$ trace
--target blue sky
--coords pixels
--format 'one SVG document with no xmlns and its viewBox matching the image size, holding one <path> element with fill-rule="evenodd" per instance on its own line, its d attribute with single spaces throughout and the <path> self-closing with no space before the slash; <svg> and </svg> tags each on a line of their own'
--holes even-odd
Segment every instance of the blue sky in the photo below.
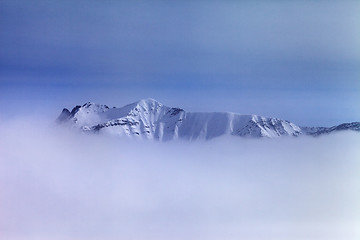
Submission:
<svg viewBox="0 0 360 240">
<path fill-rule="evenodd" d="M 27 1 L 0 1 L 0 90 L 1 118 L 33 114 L 55 118 L 62 108 L 93 101 L 118 107 L 141 98 L 152 97 L 170 106 L 179 106 L 190 111 L 228 111 L 284 118 L 300 125 L 318 125 L 329 126 L 343 122 L 360 121 L 360 21 L 358 15 L 360 11 L 360 2 L 355 1 L 177 1 Z"/>
</svg>

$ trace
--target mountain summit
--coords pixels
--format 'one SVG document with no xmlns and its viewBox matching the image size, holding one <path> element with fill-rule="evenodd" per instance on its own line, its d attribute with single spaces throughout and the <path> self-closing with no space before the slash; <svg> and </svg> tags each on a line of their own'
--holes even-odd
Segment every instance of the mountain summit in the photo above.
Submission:
<svg viewBox="0 0 360 240">
<path fill-rule="evenodd" d="M 180 108 L 168 107 L 153 99 L 149 98 L 132 103 L 120 108 L 109 108 L 108 106 L 89 102 L 81 106 L 76 106 L 70 111 L 64 108 L 57 120 L 58 123 L 69 125 L 87 132 L 124 136 L 164 141 L 178 139 L 194 140 L 201 139 L 210 139 L 225 135 L 260 138 L 261 137 L 274 138 L 282 136 L 298 136 L 302 134 L 315 135 L 331 132 L 336 130 L 338 126 L 331 128 L 300 127 L 295 124 L 288 121 L 275 118 L 270 118 L 254 115 L 242 115 L 234 113 L 224 112 L 215 112 L 211 113 L 199 112 L 186 112 Z M 348 124 L 352 130 L 360 130 L 360 123 Z M 345 125 L 340 129 L 345 130 L 347 125 Z"/>
</svg>

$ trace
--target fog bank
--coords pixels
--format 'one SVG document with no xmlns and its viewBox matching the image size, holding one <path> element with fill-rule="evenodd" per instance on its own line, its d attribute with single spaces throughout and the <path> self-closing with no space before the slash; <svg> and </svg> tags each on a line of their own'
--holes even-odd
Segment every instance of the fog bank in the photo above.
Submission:
<svg viewBox="0 0 360 240">
<path fill-rule="evenodd" d="M 29 119 L 10 122 L 2 122 L 0 128 L 0 234 L 4 239 L 13 240 L 128 239 L 138 240 L 149 239 L 210 240 L 221 239 L 228 240 L 237 239 L 258 240 L 262 239 L 291 240 L 306 239 L 327 240 L 360 239 L 360 184 L 358 177 L 360 170 L 360 135 L 352 132 L 323 136 L 318 138 L 306 137 L 274 139 L 261 139 L 221 138 L 206 142 L 163 142 L 137 141 L 76 133 Z"/>
</svg>

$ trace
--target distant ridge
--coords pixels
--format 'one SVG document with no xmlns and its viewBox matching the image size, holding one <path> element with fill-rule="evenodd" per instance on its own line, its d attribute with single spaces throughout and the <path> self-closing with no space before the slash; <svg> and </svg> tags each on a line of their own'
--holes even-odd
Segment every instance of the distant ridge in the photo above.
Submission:
<svg viewBox="0 0 360 240">
<path fill-rule="evenodd" d="M 295 124 L 288 121 L 275 118 L 268 118 L 255 115 L 244 115 L 226 112 L 215 112 L 211 113 L 201 112 L 187 112 L 180 108 L 166 106 L 153 99 L 143 99 L 120 108 L 115 107 L 111 108 L 105 105 L 88 102 L 83 105 L 76 106 L 70 111 L 64 108 L 57 119 L 58 123 L 63 124 L 88 132 L 157 140 L 162 141 L 179 139 L 192 140 L 202 139 L 206 140 L 221 136 L 228 135 L 253 138 L 275 138 L 283 136 L 298 136 L 303 134 L 315 136 L 336 131 L 351 130 L 360 131 L 360 122 L 342 124 L 331 128 L 317 127 L 300 127 Z"/>
</svg>

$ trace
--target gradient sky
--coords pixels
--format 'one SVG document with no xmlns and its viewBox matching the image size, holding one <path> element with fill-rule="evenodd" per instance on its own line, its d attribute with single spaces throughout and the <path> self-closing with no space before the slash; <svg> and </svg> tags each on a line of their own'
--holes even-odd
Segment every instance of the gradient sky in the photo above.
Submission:
<svg viewBox="0 0 360 240">
<path fill-rule="evenodd" d="M 284 118 L 300 125 L 330 126 L 343 122 L 360 121 L 360 1 L 166 1 L 37 1 L 1 0 L 0 5 L 0 102 L 1 109 L 0 119 L 34 114 L 54 119 L 64 106 L 70 108 L 75 105 L 90 101 L 119 106 L 144 98 L 152 97 L 169 106 L 178 106 L 190 111 L 228 111 Z"/>
</svg>

